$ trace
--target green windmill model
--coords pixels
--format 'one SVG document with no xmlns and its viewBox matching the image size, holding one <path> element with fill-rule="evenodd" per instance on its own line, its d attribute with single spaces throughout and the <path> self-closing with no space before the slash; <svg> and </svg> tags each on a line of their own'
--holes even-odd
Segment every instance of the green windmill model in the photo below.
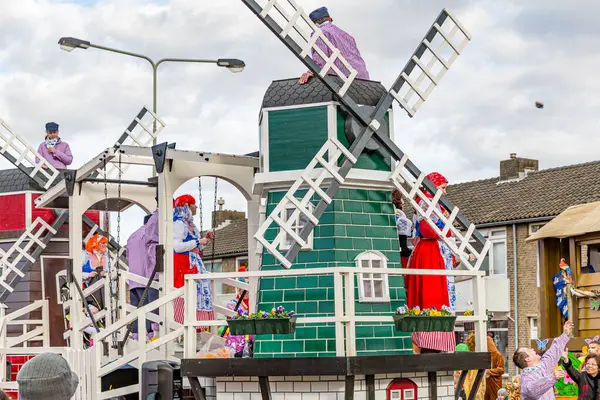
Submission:
<svg viewBox="0 0 600 400">
<path fill-rule="evenodd" d="M 391 201 L 391 188 L 396 187 L 423 218 L 430 221 L 433 214 L 445 224 L 442 230 L 431 224 L 468 270 L 479 270 L 490 245 L 468 220 L 425 176 L 393 141 L 393 102 L 397 103 L 412 118 L 471 39 L 470 35 L 447 10 L 443 9 L 390 89 L 386 90 L 379 82 L 354 79 L 357 73 L 306 14 L 293 0 L 268 0 L 263 7 L 253 0 L 241 0 L 318 78 L 307 85 L 299 85 L 295 79 L 274 82 L 265 94 L 260 121 L 262 167 L 255 184 L 267 196 L 267 216 L 255 236 L 263 248 L 262 270 L 290 268 L 360 267 L 361 273 L 355 282 L 357 302 L 354 307 L 357 316 L 392 314 L 397 307 L 406 304 L 402 277 L 377 274 L 377 268 L 401 268 L 394 213 Z M 304 318 L 334 316 L 333 276 L 306 275 L 262 278 L 259 287 L 258 309 L 267 310 L 280 304 Z M 258 336 L 254 357 L 289 357 L 334 356 L 336 337 L 333 326 L 326 323 L 306 323 L 290 335 Z M 410 337 L 406 333 L 394 332 L 392 323 L 368 322 L 366 317 L 363 322 L 356 322 L 356 354 L 396 354 L 411 351 Z M 326 61 L 322 69 L 310 57 L 314 50 Z M 330 58 L 315 44 L 321 40 L 330 50 Z M 414 202 L 418 196 L 428 205 L 426 212 Z M 434 196 L 430 200 L 421 192 L 423 187 Z M 438 203 L 451 213 L 446 217 L 439 209 Z M 341 63 L 347 71 L 346 75 L 337 66 Z M 445 238 L 448 231 L 453 233 L 454 239 Z"/>
</svg>

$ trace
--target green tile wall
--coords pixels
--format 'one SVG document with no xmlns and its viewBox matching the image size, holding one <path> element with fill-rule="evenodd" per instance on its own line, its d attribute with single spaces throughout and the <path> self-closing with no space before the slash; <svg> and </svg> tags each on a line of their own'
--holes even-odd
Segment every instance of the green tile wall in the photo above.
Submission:
<svg viewBox="0 0 600 400">
<path fill-rule="evenodd" d="M 351 189 L 341 188 L 314 230 L 313 250 L 300 252 L 293 264 L 292 269 L 336 267 L 334 266 L 353 266 L 356 255 L 368 250 L 380 250 L 388 259 L 388 268 L 401 268 L 400 256 L 393 212 L 391 205 L 391 193 L 383 191 Z M 281 304 L 288 310 L 295 310 L 299 316 L 334 316 L 334 295 L 332 275 L 261 278 L 258 309 L 269 310 Z M 335 356 L 335 329 L 333 324 L 307 324 L 298 326 L 296 332 L 290 335 L 264 335 L 256 337 L 255 358 L 282 357 Z M 357 351 L 359 355 L 372 354 L 391 354 L 408 353 L 412 351 L 410 336 L 405 333 L 397 333 L 391 323 L 357 323 Z M 389 280 L 390 303 L 358 303 L 357 277 L 355 281 L 356 315 L 392 315 L 396 308 L 405 304 L 406 297 L 403 276 L 390 276 Z M 272 256 L 265 252 L 262 259 L 262 270 L 277 270 L 282 268 Z M 267 213 L 271 212 L 286 192 L 270 192 L 268 198 Z M 272 240 L 278 232 L 272 228 L 266 235 Z"/>
<path fill-rule="evenodd" d="M 327 106 L 268 111 L 268 123 L 269 171 L 304 170 L 327 139 L 328 133 L 328 121 Z M 376 151 L 363 153 L 353 168 L 384 171 L 391 171 L 391 159 L 389 155 Z M 337 138 L 345 147 L 350 147 L 349 142 L 345 134 L 345 117 L 337 110 Z M 385 117 L 389 122 L 389 113 Z"/>
</svg>

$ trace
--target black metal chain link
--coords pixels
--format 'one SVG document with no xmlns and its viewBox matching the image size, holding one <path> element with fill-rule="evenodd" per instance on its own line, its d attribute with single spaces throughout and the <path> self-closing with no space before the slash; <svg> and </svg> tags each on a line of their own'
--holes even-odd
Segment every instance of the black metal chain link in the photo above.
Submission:
<svg viewBox="0 0 600 400">
<path fill-rule="evenodd" d="M 114 286 L 114 300 L 115 307 L 113 308 L 114 314 L 114 318 L 113 323 L 116 323 L 120 314 L 119 306 L 119 299 L 120 267 L 119 263 L 120 259 L 121 246 L 120 241 L 121 217 L 121 195 L 122 183 L 121 185 L 122 177 L 122 154 L 119 149 L 118 164 L 118 176 L 117 199 L 117 235 L 116 239 L 117 245 L 115 269 L 116 267 L 116 282 Z M 113 332 L 113 344 L 114 348 L 118 348 L 119 341 L 118 338 L 118 332 Z"/>
<path fill-rule="evenodd" d="M 214 272 L 215 248 L 216 242 L 216 237 L 215 233 L 217 224 L 216 225 L 217 213 L 217 205 L 218 183 L 218 178 L 215 177 L 214 194 L 214 202 L 213 206 L 214 210 L 212 218 L 212 235 L 211 268 L 211 272 Z"/>
<path fill-rule="evenodd" d="M 198 189 L 199 199 L 198 204 L 199 224 L 199 228 L 201 235 L 203 231 L 203 219 L 202 192 L 202 188 L 201 177 L 198 177 Z"/>
</svg>

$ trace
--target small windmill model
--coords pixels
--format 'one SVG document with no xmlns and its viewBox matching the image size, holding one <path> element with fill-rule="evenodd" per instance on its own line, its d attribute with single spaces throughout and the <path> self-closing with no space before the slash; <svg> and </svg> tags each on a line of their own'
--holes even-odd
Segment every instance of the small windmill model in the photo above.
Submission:
<svg viewBox="0 0 600 400">
<path fill-rule="evenodd" d="M 430 224 L 468 269 L 479 270 L 490 245 L 468 220 L 425 176 L 385 133 L 383 129 L 385 115 L 395 101 L 412 118 L 468 43 L 471 37 L 464 27 L 445 8 L 439 15 L 387 93 L 382 96 L 374 110 L 358 106 L 348 93 L 357 73 L 294 0 L 264 0 L 260 2 L 252 0 L 241 0 L 314 74 L 337 98 L 361 128 L 348 149 L 335 138 L 329 138 L 256 233 L 255 238 L 286 268 L 290 268 L 299 250 L 306 244 L 306 240 L 362 153 L 373 139 L 396 160 L 389 178 L 422 217 L 431 222 L 434 213 L 445 225 L 441 230 L 434 223 Z M 272 241 L 265 237 L 265 231 L 274 226 L 280 231 Z M 322 69 L 310 58 L 314 51 L 326 62 Z M 291 238 L 293 244 L 284 255 L 280 250 L 280 245 Z M 307 221 L 299 233 L 294 229 L 300 217 Z M 427 206 L 425 211 L 416 203 L 415 198 L 421 199 Z M 328 49 L 329 57 L 316 43 L 321 41 Z M 422 191 L 422 187 L 434 195 L 429 200 Z M 318 198 L 320 202 L 313 208 L 310 204 L 312 198 Z M 446 238 L 449 231 L 453 233 L 455 240 Z M 446 217 L 438 205 L 451 213 Z M 292 212 L 287 219 L 284 214 L 292 208 Z M 474 247 L 472 241 L 478 242 L 479 251 Z"/>
<path fill-rule="evenodd" d="M 4 302 L 30 268 L 38 259 L 50 241 L 68 220 L 69 210 L 55 210 L 56 218 L 51 225 L 39 217 L 29 226 L 21 236 L 6 252 L 0 250 L 0 303 Z M 12 130 L 6 122 L 0 119 L 0 154 L 25 174 L 42 189 L 47 190 L 64 179 L 75 181 L 74 170 L 66 170 L 62 173 L 54 167 L 46 160 L 22 137 Z M 165 126 L 164 122 L 157 118 L 147 107 L 143 107 L 113 146 L 108 152 L 117 152 L 121 145 L 149 146 Z M 120 246 L 108 233 L 104 232 L 88 217 L 84 215 L 83 220 L 90 230 L 89 235 L 84 240 L 84 244 L 91 235 L 98 233 L 109 238 L 109 246 L 112 264 L 127 267 L 122 258 L 125 248 Z M 105 181 L 114 181 L 122 176 L 128 165 L 120 167 L 115 163 L 111 163 L 91 173 L 91 177 L 99 177 Z M 36 205 L 40 204 L 41 196 L 36 201 Z"/>
</svg>

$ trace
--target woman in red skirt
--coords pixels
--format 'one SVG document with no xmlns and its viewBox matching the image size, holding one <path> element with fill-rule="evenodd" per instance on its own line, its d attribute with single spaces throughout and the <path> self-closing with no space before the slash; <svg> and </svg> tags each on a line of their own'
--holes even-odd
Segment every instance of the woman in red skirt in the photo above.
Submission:
<svg viewBox="0 0 600 400">
<path fill-rule="evenodd" d="M 174 288 L 183 288 L 186 274 L 203 274 L 207 273 L 200 255 L 203 248 L 212 238 L 210 232 L 205 238 L 201 238 L 201 234 L 193 222 L 193 217 L 197 211 L 196 200 L 190 195 L 181 195 L 174 201 L 173 224 L 174 237 L 173 241 L 174 257 Z M 196 320 L 214 320 L 214 311 L 212 287 L 210 280 L 202 279 L 197 281 Z M 174 319 L 177 323 L 184 324 L 185 306 L 184 297 L 174 299 Z"/>
<path fill-rule="evenodd" d="M 418 306 L 422 309 L 429 308 L 435 308 L 440 311 L 443 307 L 450 308 L 454 313 L 455 294 L 453 277 L 447 277 L 443 275 L 407 275 L 404 280 L 407 293 L 407 306 L 410 308 Z M 444 270 L 453 268 L 453 256 L 448 247 L 435 232 L 429 223 L 418 214 L 415 226 L 416 245 L 408 263 L 408 268 L 415 269 L 435 269 Z M 454 332 L 416 332 L 412 334 L 413 346 L 416 352 L 424 353 L 433 352 L 453 352 L 456 346 Z M 426 176 L 445 195 L 448 182 L 440 173 L 434 172 Z M 431 220 L 439 229 L 443 229 L 444 225 L 435 214 L 431 213 Z M 423 210 L 427 210 L 427 204 L 418 197 L 417 202 Z M 434 197 L 423 190 L 429 199 Z"/>
</svg>

